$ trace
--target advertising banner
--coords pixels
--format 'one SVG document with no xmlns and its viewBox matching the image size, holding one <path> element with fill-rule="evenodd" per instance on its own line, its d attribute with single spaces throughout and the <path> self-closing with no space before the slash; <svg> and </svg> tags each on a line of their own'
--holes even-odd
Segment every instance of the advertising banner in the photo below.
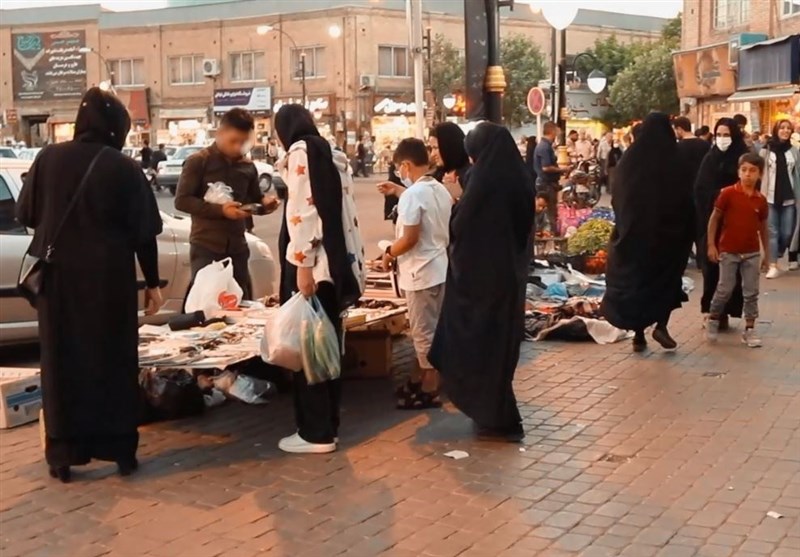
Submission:
<svg viewBox="0 0 800 557">
<path fill-rule="evenodd" d="M 729 52 L 729 43 L 725 43 L 701 49 L 674 53 L 673 58 L 674 68 L 679 97 L 706 98 L 716 96 L 726 96 L 732 94 L 736 89 L 736 81 L 735 74 L 728 62 Z"/>
<path fill-rule="evenodd" d="M 243 88 L 217 89 L 214 92 L 214 112 L 218 114 L 224 113 L 233 108 L 243 108 L 255 114 L 268 114 L 272 107 L 272 101 L 271 88 L 267 87 L 241 87 Z"/>
<path fill-rule="evenodd" d="M 86 90 L 87 73 L 86 68 L 86 56 L 79 51 L 85 44 L 85 32 L 82 30 L 34 33 L 12 33 L 13 58 L 12 62 L 13 92 L 15 100 L 50 100 L 64 98 L 80 98 Z"/>
</svg>

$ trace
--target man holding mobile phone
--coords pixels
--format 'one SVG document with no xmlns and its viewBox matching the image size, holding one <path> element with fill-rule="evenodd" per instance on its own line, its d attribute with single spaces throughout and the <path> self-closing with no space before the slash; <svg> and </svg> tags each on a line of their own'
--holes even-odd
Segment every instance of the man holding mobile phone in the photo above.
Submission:
<svg viewBox="0 0 800 557">
<path fill-rule="evenodd" d="M 250 252 L 245 236 L 248 218 L 255 214 L 269 214 L 277 209 L 279 202 L 275 196 L 263 196 L 260 190 L 257 171 L 252 161 L 246 156 L 250 148 L 250 137 L 254 129 L 253 116 L 245 109 L 233 108 L 222 117 L 214 144 L 196 153 L 186 160 L 178 185 L 175 201 L 176 209 L 190 214 L 192 218 L 190 245 L 190 258 L 193 278 L 204 267 L 211 263 L 230 257 L 233 263 L 234 277 L 244 292 L 243 299 L 252 299 L 252 288 L 248 265 Z M 232 189 L 233 201 L 221 205 L 207 202 L 203 199 L 209 184 L 223 182 Z"/>
</svg>

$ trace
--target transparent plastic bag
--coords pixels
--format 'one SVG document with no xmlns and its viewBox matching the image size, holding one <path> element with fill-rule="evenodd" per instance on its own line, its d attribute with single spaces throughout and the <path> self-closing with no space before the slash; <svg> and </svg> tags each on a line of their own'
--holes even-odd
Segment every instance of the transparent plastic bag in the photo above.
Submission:
<svg viewBox="0 0 800 557">
<path fill-rule="evenodd" d="M 303 322 L 301 330 L 301 340 L 303 369 L 307 382 L 311 385 L 339 378 L 341 373 L 341 357 L 338 336 L 333 325 L 316 297 L 312 297 L 309 303 L 313 310 L 313 315 Z"/>
<path fill-rule="evenodd" d="M 208 183 L 208 188 L 204 196 L 204 200 L 209 203 L 218 204 L 222 205 L 234 201 L 232 188 L 228 186 L 223 182 Z"/>
<path fill-rule="evenodd" d="M 301 331 L 304 321 L 314 318 L 315 312 L 308 300 L 298 292 L 283 305 L 267 320 L 261 344 L 261 352 L 262 358 L 265 362 L 297 372 L 303 368 L 303 361 L 301 351 Z"/>
<path fill-rule="evenodd" d="M 275 391 L 274 385 L 269 381 L 252 377 L 230 371 L 226 371 L 222 374 L 214 378 L 214 388 L 228 397 L 236 399 L 249 404 L 265 404 L 269 401 L 264 397 L 271 394 Z"/>
</svg>

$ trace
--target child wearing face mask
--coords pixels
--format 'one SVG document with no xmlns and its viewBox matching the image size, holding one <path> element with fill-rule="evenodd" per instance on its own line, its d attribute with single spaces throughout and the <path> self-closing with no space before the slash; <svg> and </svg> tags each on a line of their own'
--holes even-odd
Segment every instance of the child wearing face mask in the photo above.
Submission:
<svg viewBox="0 0 800 557">
<path fill-rule="evenodd" d="M 419 365 L 407 383 L 397 391 L 397 408 L 411 410 L 441 407 L 439 392 L 439 375 L 427 359 L 437 325 L 442 305 L 448 264 L 449 224 L 453 202 L 452 196 L 440 182 L 428 175 L 429 161 L 427 148 L 422 140 L 411 138 L 402 140 L 395 151 L 393 162 L 403 186 L 387 183 L 378 186 L 383 195 L 396 194 L 399 198 L 395 241 L 384 251 L 383 264 L 385 269 L 398 265 L 399 286 L 405 292 L 411 333 Z"/>
</svg>

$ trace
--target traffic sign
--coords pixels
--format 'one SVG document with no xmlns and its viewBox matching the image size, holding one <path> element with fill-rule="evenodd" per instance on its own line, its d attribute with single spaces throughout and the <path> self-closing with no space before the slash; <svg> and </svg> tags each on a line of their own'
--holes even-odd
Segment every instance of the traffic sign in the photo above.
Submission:
<svg viewBox="0 0 800 557">
<path fill-rule="evenodd" d="M 539 87 L 532 87 L 527 96 L 527 106 L 531 114 L 539 116 L 543 112 L 546 103 L 544 91 Z"/>
</svg>

